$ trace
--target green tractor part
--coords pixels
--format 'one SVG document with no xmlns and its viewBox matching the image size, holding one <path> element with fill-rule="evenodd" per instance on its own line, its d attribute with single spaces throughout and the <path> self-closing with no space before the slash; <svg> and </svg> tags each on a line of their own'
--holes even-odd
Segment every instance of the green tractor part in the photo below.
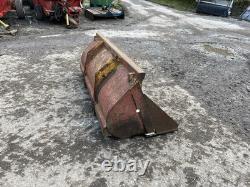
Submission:
<svg viewBox="0 0 250 187">
<path fill-rule="evenodd" d="M 109 7 L 113 2 L 113 0 L 90 0 L 90 7 Z"/>
<path fill-rule="evenodd" d="M 117 18 L 124 19 L 125 15 L 123 8 L 120 4 L 120 2 L 119 0 L 113 1 L 115 0 L 90 0 L 90 7 L 86 8 L 85 9 L 84 13 L 86 17 L 92 20 L 104 18 Z"/>
</svg>

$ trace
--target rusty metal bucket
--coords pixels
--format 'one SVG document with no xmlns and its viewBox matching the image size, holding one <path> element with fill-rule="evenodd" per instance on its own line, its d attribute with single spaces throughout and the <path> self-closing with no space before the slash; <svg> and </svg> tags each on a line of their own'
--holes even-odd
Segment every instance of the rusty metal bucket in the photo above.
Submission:
<svg viewBox="0 0 250 187">
<path fill-rule="evenodd" d="M 142 92 L 141 86 L 146 73 L 139 67 L 128 57 L 106 38 L 100 34 L 97 33 L 94 39 L 83 53 L 81 60 L 81 69 L 83 73 L 85 82 L 95 106 L 95 110 L 100 123 L 104 135 L 120 138 L 125 138 L 137 135 L 142 135 L 151 136 L 176 131 L 178 126 L 174 120 L 170 117 Z"/>
</svg>

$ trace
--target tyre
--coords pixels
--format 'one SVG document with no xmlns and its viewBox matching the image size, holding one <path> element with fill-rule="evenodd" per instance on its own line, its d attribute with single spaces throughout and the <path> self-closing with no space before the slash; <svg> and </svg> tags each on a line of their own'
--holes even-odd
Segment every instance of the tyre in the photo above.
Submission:
<svg viewBox="0 0 250 187">
<path fill-rule="evenodd" d="M 23 0 L 15 0 L 15 6 L 17 15 L 19 19 L 24 19 L 25 17 L 25 12 L 23 6 Z"/>
<path fill-rule="evenodd" d="M 34 9 L 34 5 L 33 0 L 27 0 L 28 2 L 28 4 L 31 10 L 32 9 L 33 10 Z"/>
<path fill-rule="evenodd" d="M 119 17 L 120 19 L 124 19 L 125 17 L 125 12 L 123 10 L 122 13 Z"/>
<path fill-rule="evenodd" d="M 85 17 L 93 21 L 95 20 L 95 16 L 87 10 L 85 10 L 84 15 L 85 13 Z"/>
<path fill-rule="evenodd" d="M 62 22 L 63 20 L 64 15 L 63 8 L 61 5 L 57 4 L 56 4 L 53 9 L 54 11 L 54 19 L 58 22 Z"/>
<path fill-rule="evenodd" d="M 229 16 L 228 13 L 230 12 L 227 11 L 226 10 L 222 16 L 224 17 L 228 17 Z"/>
<path fill-rule="evenodd" d="M 34 6 L 35 16 L 37 20 L 43 20 L 45 18 L 45 14 L 44 13 L 41 5 L 36 5 Z"/>
</svg>

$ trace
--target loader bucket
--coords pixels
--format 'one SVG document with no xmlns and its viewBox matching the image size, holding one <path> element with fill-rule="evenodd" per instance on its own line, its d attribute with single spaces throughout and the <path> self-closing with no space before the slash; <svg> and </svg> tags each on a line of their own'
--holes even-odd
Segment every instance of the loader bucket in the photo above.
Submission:
<svg viewBox="0 0 250 187">
<path fill-rule="evenodd" d="M 126 138 L 138 135 L 142 135 L 151 136 L 176 131 L 178 126 L 174 120 L 170 117 L 142 92 L 142 82 L 145 76 L 143 70 L 106 38 L 100 34 L 97 33 L 94 39 L 83 53 L 81 60 L 81 69 L 83 73 L 85 82 L 95 106 L 95 110 L 101 126 L 103 134 L 107 136 L 112 136 L 118 138 Z"/>
</svg>

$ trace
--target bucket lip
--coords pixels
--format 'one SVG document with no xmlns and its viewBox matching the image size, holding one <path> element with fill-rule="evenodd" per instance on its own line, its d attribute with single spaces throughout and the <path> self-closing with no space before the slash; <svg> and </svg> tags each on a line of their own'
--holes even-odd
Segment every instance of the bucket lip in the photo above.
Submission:
<svg viewBox="0 0 250 187">
<path fill-rule="evenodd" d="M 101 39 L 104 43 L 104 45 L 110 49 L 112 52 L 113 50 L 115 54 L 125 63 L 134 71 L 138 74 L 141 74 L 142 78 L 141 76 L 142 80 L 143 80 L 145 76 L 145 73 L 143 69 L 138 66 L 135 62 L 124 53 L 115 45 L 112 43 L 105 37 L 100 33 L 97 32 L 95 38 L 95 40 Z"/>
</svg>

